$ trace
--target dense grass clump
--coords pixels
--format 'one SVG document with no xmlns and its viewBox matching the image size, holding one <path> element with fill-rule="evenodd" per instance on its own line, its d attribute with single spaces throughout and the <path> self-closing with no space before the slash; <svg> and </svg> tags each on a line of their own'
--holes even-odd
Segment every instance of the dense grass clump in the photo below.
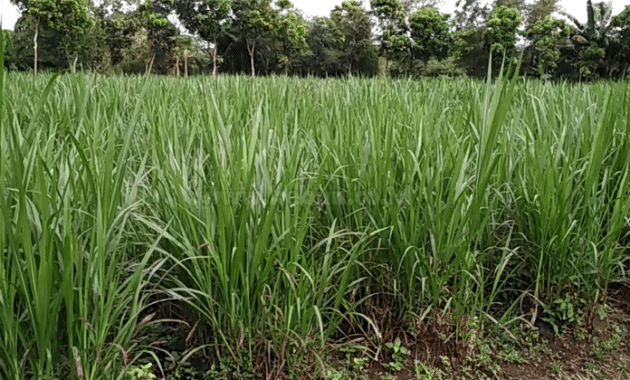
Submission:
<svg viewBox="0 0 630 380">
<path fill-rule="evenodd" d="M 630 91 L 624 83 L 564 84 L 502 80 L 487 84 L 475 81 L 443 79 L 411 81 L 221 77 L 180 80 L 172 78 L 113 78 L 98 76 L 62 76 L 49 83 L 51 76 L 5 75 L 0 122 L 0 379 L 49 377 L 115 380 L 145 350 L 134 339 L 148 322 L 141 311 L 152 301 L 168 298 L 185 304 L 208 330 L 208 347 L 231 357 L 266 341 L 274 352 L 307 352 L 350 330 L 382 334 L 371 310 L 375 305 L 392 310 L 398 321 L 446 308 L 460 318 L 477 317 L 483 323 L 506 323 L 516 316 L 553 312 L 556 299 L 570 297 L 577 306 L 605 301 L 607 286 L 625 276 L 629 226 Z"/>
</svg>

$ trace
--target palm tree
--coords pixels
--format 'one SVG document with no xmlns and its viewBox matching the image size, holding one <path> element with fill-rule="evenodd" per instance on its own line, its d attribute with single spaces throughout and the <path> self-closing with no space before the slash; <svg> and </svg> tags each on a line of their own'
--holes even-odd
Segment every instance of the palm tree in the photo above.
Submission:
<svg viewBox="0 0 630 380">
<path fill-rule="evenodd" d="M 587 23 L 583 24 L 575 17 L 565 12 L 561 13 L 574 24 L 574 35 L 572 39 L 577 45 L 583 45 L 595 43 L 601 47 L 605 47 L 610 42 L 612 27 L 611 22 L 613 9 L 611 3 L 601 2 L 593 4 L 591 0 L 587 0 Z"/>
<path fill-rule="evenodd" d="M 614 44 L 616 35 L 612 21 L 612 13 L 613 9 L 611 3 L 601 2 L 593 4 L 592 0 L 587 0 L 587 20 L 586 24 L 582 23 L 573 16 L 564 12 L 562 14 L 573 23 L 574 32 L 571 39 L 576 49 L 576 59 L 574 62 L 574 67 L 578 68 L 581 77 L 604 76 L 609 76 L 612 53 L 611 48 Z"/>
</svg>

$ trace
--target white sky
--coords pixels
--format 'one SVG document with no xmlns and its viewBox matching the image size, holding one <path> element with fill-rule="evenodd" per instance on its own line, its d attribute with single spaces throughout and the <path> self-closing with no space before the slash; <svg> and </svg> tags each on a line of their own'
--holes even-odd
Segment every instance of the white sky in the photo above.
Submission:
<svg viewBox="0 0 630 380">
<path fill-rule="evenodd" d="M 328 15 L 331 9 L 342 2 L 342 0 L 292 0 L 297 8 L 303 10 L 306 16 L 323 16 Z M 19 16 L 19 12 L 15 6 L 11 4 L 9 0 L 0 0 L 2 23 L 3 29 L 12 29 Z M 561 6 L 569 13 L 581 20 L 586 20 L 586 0 L 560 0 Z M 630 0 L 613 0 L 614 14 L 619 13 L 626 5 L 630 5 Z M 440 8 L 444 12 L 452 12 L 455 6 L 456 0 L 444 0 L 444 5 Z M 365 5 L 369 4 L 369 0 L 362 0 Z"/>
</svg>

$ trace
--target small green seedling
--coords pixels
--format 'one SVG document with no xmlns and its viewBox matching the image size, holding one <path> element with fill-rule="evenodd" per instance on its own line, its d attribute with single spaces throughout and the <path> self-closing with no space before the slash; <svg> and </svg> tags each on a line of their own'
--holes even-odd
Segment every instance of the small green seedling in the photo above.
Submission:
<svg viewBox="0 0 630 380">
<path fill-rule="evenodd" d="M 149 363 L 141 366 L 134 366 L 129 368 L 126 373 L 127 375 L 127 379 L 132 380 L 148 380 L 157 378 L 152 371 L 152 365 L 153 364 Z"/>
<path fill-rule="evenodd" d="M 403 369 L 406 357 L 409 353 L 409 350 L 407 348 L 403 347 L 400 338 L 397 338 L 394 342 L 390 342 L 385 345 L 388 349 L 392 350 L 392 362 L 387 363 L 387 367 L 397 372 L 401 371 Z"/>
</svg>

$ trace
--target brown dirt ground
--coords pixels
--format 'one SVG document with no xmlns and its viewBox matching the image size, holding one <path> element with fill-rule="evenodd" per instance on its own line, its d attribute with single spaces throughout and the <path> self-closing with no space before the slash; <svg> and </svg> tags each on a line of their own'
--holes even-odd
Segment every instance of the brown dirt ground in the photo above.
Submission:
<svg viewBox="0 0 630 380">
<path fill-rule="evenodd" d="M 611 304 L 613 309 L 605 320 L 600 319 L 594 311 L 586 320 L 586 339 L 576 339 L 576 327 L 566 327 L 562 335 L 556 335 L 541 327 L 537 354 L 522 353 L 527 361 L 521 364 L 496 361 L 498 372 L 482 368 L 473 368 L 472 371 L 462 371 L 465 355 L 473 353 L 474 347 L 443 339 L 454 332 L 447 316 L 443 316 L 429 326 L 419 323 L 417 327 L 419 338 L 412 339 L 406 335 L 402 342 L 411 350 L 405 368 L 396 374 L 396 379 L 401 380 L 417 379 L 414 370 L 414 361 L 418 360 L 428 367 L 445 369 L 441 357 L 448 357 L 453 369 L 450 375 L 443 378 L 425 376 L 418 379 L 463 379 L 540 380 L 630 380 L 630 287 L 624 287 L 617 292 Z M 369 380 L 378 380 L 393 379 L 383 364 L 384 360 L 381 355 L 381 360 L 372 362 L 367 370 Z M 617 343 L 601 352 L 599 358 L 593 353 L 598 343 L 609 341 L 614 337 L 613 326 L 626 327 L 622 334 L 617 333 Z"/>
</svg>

